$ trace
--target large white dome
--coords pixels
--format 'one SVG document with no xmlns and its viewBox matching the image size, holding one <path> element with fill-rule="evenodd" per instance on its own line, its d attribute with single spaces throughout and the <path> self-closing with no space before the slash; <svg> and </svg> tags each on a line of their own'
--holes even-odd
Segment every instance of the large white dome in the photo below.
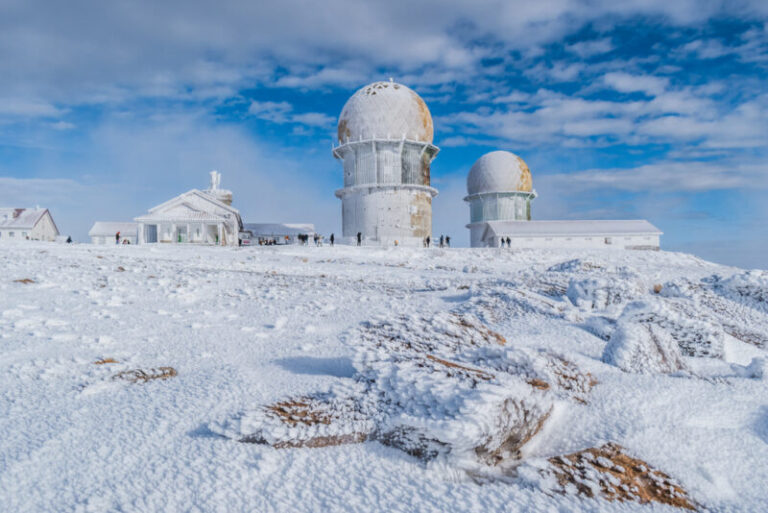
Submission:
<svg viewBox="0 0 768 513">
<path fill-rule="evenodd" d="M 423 99 L 407 86 L 391 82 L 376 82 L 359 89 L 346 103 L 340 115 L 338 126 L 338 138 L 340 142 L 363 140 L 374 138 L 407 139 L 430 143 L 433 139 L 433 124 L 431 115 Z"/>
<path fill-rule="evenodd" d="M 471 168 L 467 178 L 467 189 L 468 195 L 495 192 L 532 192 L 532 179 L 530 171 L 527 165 L 519 156 L 507 151 L 492 151 L 479 158 Z"/>
</svg>

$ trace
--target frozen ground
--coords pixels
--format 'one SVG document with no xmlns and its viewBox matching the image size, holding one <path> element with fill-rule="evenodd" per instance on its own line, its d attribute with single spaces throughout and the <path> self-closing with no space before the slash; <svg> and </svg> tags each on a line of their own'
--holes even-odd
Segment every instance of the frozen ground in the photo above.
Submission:
<svg viewBox="0 0 768 513">
<path fill-rule="evenodd" d="M 661 252 L 621 252 L 333 248 L 241 248 L 60 245 L 31 243 L 0 245 L 0 511 L 27 512 L 56 511 L 222 511 L 385 511 L 675 511 L 656 503 L 612 502 L 552 490 L 530 475 L 550 458 L 612 442 L 675 479 L 702 511 L 768 511 L 768 381 L 764 359 L 768 354 L 768 275 L 719 266 L 685 254 Z M 451 312 L 475 316 L 506 339 L 505 349 L 527 351 L 542 349 L 559 354 L 598 381 L 581 402 L 558 396 L 542 429 L 523 449 L 519 475 L 514 468 L 497 479 L 478 480 L 447 464 L 429 464 L 376 441 L 319 448 L 274 448 L 221 436 L 220 425 L 262 405 L 349 385 L 361 361 L 354 346 L 365 323 L 402 323 L 404 318 L 439 319 Z M 114 377 L 125 371 L 173 367 L 176 375 L 138 383 Z"/>
</svg>

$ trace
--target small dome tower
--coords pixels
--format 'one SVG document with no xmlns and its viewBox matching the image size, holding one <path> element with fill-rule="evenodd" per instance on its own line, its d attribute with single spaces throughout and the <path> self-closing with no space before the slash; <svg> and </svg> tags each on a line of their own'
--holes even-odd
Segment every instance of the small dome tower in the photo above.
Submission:
<svg viewBox="0 0 768 513">
<path fill-rule="evenodd" d="M 531 202 L 537 195 L 532 185 L 532 178 L 529 168 L 519 156 L 507 151 L 492 151 L 480 157 L 471 168 L 467 178 L 467 197 L 463 198 L 470 204 L 470 222 L 467 226 L 471 233 L 471 247 L 482 247 L 482 238 L 485 227 L 484 223 L 488 221 L 529 221 L 531 217 Z"/>
</svg>

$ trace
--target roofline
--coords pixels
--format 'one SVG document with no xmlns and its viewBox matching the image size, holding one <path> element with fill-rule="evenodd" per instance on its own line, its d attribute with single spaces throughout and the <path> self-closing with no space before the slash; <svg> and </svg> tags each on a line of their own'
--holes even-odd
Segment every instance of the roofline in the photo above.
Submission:
<svg viewBox="0 0 768 513">
<path fill-rule="evenodd" d="M 434 150 L 432 160 L 434 160 L 440 151 L 439 147 L 430 142 L 416 140 L 404 138 L 367 138 L 369 139 L 353 140 L 349 140 L 345 142 L 341 142 L 338 146 L 332 146 L 332 151 L 334 158 L 341 159 L 337 152 L 339 150 L 349 146 L 356 146 L 378 142 L 397 143 L 408 143 L 428 147 Z"/>
<path fill-rule="evenodd" d="M 208 200 L 217 205 L 239 216 L 239 210 L 218 200 L 210 194 L 198 189 L 193 189 L 181 194 L 149 209 L 148 210 L 150 213 L 174 202 L 188 195 L 196 195 Z"/>
<path fill-rule="evenodd" d="M 629 220 L 533 220 L 529 221 L 525 220 L 502 220 L 480 221 L 467 224 L 466 227 L 470 229 L 480 225 L 487 224 L 490 228 L 495 223 L 524 223 L 529 226 L 532 224 L 545 223 L 573 223 L 594 222 L 605 223 L 614 222 L 641 221 L 647 223 L 653 230 L 649 230 L 628 232 L 619 231 L 613 232 L 609 235 L 622 236 L 629 236 L 641 234 L 660 235 L 665 233 L 648 221 L 644 219 L 631 219 Z M 550 232 L 552 233 L 541 234 L 521 233 L 520 236 L 530 237 L 567 236 L 573 236 L 574 232 Z M 591 236 L 595 236 L 606 235 L 605 232 L 579 232 L 578 235 Z"/>
<path fill-rule="evenodd" d="M 515 195 L 528 196 L 532 199 L 538 198 L 537 192 L 533 189 L 530 191 L 521 191 L 517 190 L 513 191 L 491 191 L 469 194 L 462 199 L 467 203 L 473 199 L 478 198 L 483 196 L 494 195 L 502 195 L 511 194 Z"/>
</svg>

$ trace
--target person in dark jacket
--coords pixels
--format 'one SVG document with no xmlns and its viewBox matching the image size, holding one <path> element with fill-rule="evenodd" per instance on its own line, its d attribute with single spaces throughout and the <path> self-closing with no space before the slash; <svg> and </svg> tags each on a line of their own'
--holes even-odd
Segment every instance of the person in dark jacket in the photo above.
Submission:
<svg viewBox="0 0 768 513">
<path fill-rule="evenodd" d="M 361 232 L 357 232 L 357 245 L 360 246 L 361 246 L 362 236 Z"/>
<path fill-rule="evenodd" d="M 431 237 L 428 235 L 426 238 L 426 245 L 428 249 L 430 246 L 431 241 Z"/>
<path fill-rule="evenodd" d="M 446 236 L 445 238 L 446 246 L 449 247 L 450 247 L 450 236 Z"/>
<path fill-rule="evenodd" d="M 330 236 L 330 245 L 333 246 L 334 244 L 335 238 L 333 232 Z"/>
<path fill-rule="evenodd" d="M 510 237 L 507 237 L 506 239 L 508 249 L 509 248 L 511 248 L 511 241 Z"/>
<path fill-rule="evenodd" d="M 115 235 L 116 244 L 119 244 L 120 240 L 120 233 L 118 230 Z"/>
</svg>

